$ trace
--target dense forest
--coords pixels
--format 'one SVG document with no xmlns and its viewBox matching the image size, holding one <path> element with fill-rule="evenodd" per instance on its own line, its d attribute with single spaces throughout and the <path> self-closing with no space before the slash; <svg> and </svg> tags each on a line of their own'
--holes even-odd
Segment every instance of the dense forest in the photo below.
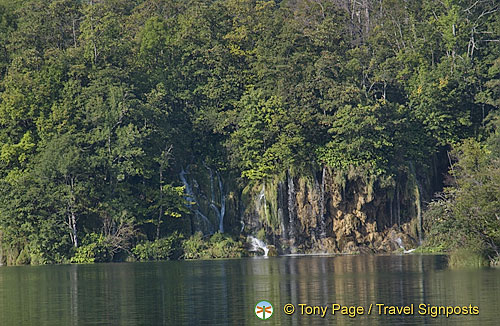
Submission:
<svg viewBox="0 0 500 326">
<path fill-rule="evenodd" d="M 498 257 L 500 239 L 500 4 L 495 0 L 137 0 L 0 0 L 0 261 L 7 264 L 80 262 L 240 256 L 249 236 L 274 246 L 277 253 L 315 250 L 349 252 L 358 247 L 381 249 L 385 241 L 423 244 L 444 251 L 467 247 L 485 259 Z"/>
</svg>

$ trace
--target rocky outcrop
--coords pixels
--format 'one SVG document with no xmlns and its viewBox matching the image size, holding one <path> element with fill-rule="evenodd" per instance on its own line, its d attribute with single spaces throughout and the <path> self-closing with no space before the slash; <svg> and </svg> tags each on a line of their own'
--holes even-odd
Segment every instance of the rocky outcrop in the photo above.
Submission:
<svg viewBox="0 0 500 326">
<path fill-rule="evenodd" d="M 274 245 L 280 253 L 313 252 L 346 253 L 367 252 L 389 252 L 413 248 L 418 245 L 419 231 L 419 215 L 422 199 L 418 190 L 419 185 L 411 178 L 395 180 L 364 179 L 360 177 L 345 176 L 339 181 L 339 176 L 325 168 L 318 173 L 311 176 L 293 176 L 288 172 L 281 178 L 257 185 L 249 192 L 253 194 L 246 203 L 242 219 L 245 226 L 244 232 L 250 234 L 265 234 L 267 243 Z"/>
<path fill-rule="evenodd" d="M 292 174 L 289 170 L 271 180 L 251 184 L 241 189 L 241 184 L 234 182 L 237 177 L 222 173 L 216 169 L 205 164 L 191 165 L 180 171 L 179 178 L 186 187 L 186 197 L 190 203 L 192 231 L 201 231 L 206 234 L 222 231 L 256 237 L 276 249 L 277 253 L 320 253 L 392 252 L 396 250 L 407 250 L 417 246 L 421 238 L 421 218 L 422 202 L 429 200 L 436 187 L 435 176 L 431 176 L 426 180 L 420 179 L 412 165 L 397 177 L 387 178 L 364 178 L 355 173 L 339 175 L 325 167 L 313 173 Z"/>
</svg>

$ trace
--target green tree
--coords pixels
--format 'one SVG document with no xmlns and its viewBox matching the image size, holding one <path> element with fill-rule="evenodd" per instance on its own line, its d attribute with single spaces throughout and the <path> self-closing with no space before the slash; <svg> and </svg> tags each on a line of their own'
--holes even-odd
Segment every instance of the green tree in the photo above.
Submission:
<svg viewBox="0 0 500 326">
<path fill-rule="evenodd" d="M 445 190 L 445 195 L 444 199 L 434 202 L 426 216 L 429 224 L 429 243 L 435 242 L 442 243 L 447 250 L 456 250 L 460 248 L 471 248 L 474 252 L 492 260 L 499 256 L 500 236 L 500 222 L 498 216 L 498 212 L 500 208 L 500 193 L 498 186 L 500 179 L 500 163 L 497 156 L 492 156 L 487 146 L 473 139 L 468 139 L 455 149 L 455 154 L 458 160 L 453 166 L 451 172 L 455 179 L 455 184 Z M 445 207 L 444 214 L 440 214 L 443 210 L 436 209 L 436 207 Z"/>
<path fill-rule="evenodd" d="M 300 163 L 305 154 L 302 150 L 305 146 L 304 138 L 301 134 L 301 127 L 294 120 L 301 117 L 295 116 L 286 110 L 279 98 L 273 97 L 266 99 L 260 91 L 251 89 L 247 94 L 243 96 L 240 103 L 241 107 L 240 116 L 236 128 L 232 135 L 229 145 L 238 165 L 242 171 L 242 176 L 251 180 L 258 180 L 269 177 Z"/>
</svg>

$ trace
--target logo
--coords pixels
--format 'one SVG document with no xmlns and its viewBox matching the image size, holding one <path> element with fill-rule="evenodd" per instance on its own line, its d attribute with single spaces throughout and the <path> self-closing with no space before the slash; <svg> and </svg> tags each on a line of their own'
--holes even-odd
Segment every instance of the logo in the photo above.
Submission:
<svg viewBox="0 0 500 326">
<path fill-rule="evenodd" d="M 256 316 L 260 319 L 265 320 L 271 317 L 273 313 L 273 309 L 272 304 L 267 301 L 261 301 L 256 304 L 255 308 L 255 312 Z"/>
</svg>

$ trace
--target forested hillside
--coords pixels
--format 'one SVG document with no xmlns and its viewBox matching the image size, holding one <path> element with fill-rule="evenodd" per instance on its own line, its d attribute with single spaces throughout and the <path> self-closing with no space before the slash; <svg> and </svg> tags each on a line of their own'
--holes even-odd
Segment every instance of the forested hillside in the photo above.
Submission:
<svg viewBox="0 0 500 326">
<path fill-rule="evenodd" d="M 499 250 L 499 191 L 500 5 L 496 0 L 294 0 L 285 1 L 225 0 L 0 0 L 0 260 L 7 264 L 78 262 L 121 260 L 128 256 L 143 259 L 239 255 L 242 237 L 252 235 L 276 247 L 277 252 L 309 251 L 353 252 L 362 247 L 373 251 L 388 250 L 396 244 L 419 243 L 434 225 L 444 228 L 436 213 L 424 221 L 425 211 L 434 194 L 449 185 L 482 194 L 482 203 L 494 203 L 482 212 L 474 208 L 474 197 L 447 190 L 440 205 L 431 205 L 434 213 L 445 203 L 463 200 L 472 206 L 448 215 L 448 231 L 456 218 L 489 222 L 457 225 L 466 235 L 472 227 L 488 245 L 488 254 Z M 463 245 L 477 236 L 464 237 L 444 249 Z M 202 234 L 225 233 L 204 241 Z M 483 193 L 476 188 L 484 184 L 490 187 Z"/>
</svg>

